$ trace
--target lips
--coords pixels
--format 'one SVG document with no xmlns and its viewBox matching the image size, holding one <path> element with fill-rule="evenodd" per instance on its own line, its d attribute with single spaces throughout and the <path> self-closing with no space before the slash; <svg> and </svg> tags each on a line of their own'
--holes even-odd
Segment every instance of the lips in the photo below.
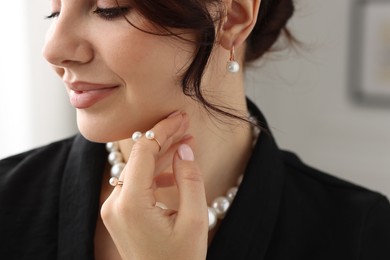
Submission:
<svg viewBox="0 0 390 260">
<path fill-rule="evenodd" d="M 85 109 L 90 107 L 94 105 L 103 99 L 111 95 L 114 91 L 118 89 L 119 85 L 112 85 L 100 84 L 81 82 L 76 82 L 72 83 L 66 83 L 69 89 L 69 93 L 70 103 L 76 108 L 81 109 Z"/>
</svg>

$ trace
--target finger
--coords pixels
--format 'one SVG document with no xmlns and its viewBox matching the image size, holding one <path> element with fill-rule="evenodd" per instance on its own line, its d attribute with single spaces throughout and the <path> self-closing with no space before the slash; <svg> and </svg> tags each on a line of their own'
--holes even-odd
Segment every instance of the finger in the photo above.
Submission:
<svg viewBox="0 0 390 260">
<path fill-rule="evenodd" d="M 192 136 L 186 135 L 181 139 L 177 142 L 173 144 L 171 144 L 170 148 L 163 153 L 159 153 L 158 156 L 157 163 L 156 161 L 155 173 L 156 177 L 159 173 L 168 172 L 172 173 L 173 171 L 172 167 L 173 157 L 177 152 L 179 145 L 185 142 L 187 142 L 191 139 L 193 139 Z"/>
<path fill-rule="evenodd" d="M 143 137 L 136 142 L 133 147 L 126 166 L 123 172 L 123 184 L 120 196 L 123 196 L 127 200 L 130 198 L 139 198 L 138 202 L 134 200 L 131 201 L 136 204 L 140 203 L 146 206 L 154 206 L 155 201 L 153 191 L 154 176 L 157 158 L 160 151 L 157 143 L 152 140 L 147 139 Z M 183 136 L 189 125 L 188 115 L 184 113 L 180 113 L 172 117 L 169 117 L 161 121 L 151 129 L 155 133 L 155 137 L 161 145 L 162 149 L 167 150 L 169 146 Z"/>
<path fill-rule="evenodd" d="M 156 187 L 154 188 L 159 188 L 170 187 L 175 185 L 174 178 L 172 172 L 172 163 L 174 154 L 176 153 L 179 145 L 183 142 L 185 142 L 192 137 L 188 135 L 186 135 L 178 142 L 174 144 L 173 144 L 163 154 L 159 153 L 155 168 L 155 177 Z M 123 182 L 123 178 L 124 174 L 119 177 L 119 181 Z M 115 193 L 119 194 L 119 193 L 118 189 L 114 189 L 113 194 Z"/>
<path fill-rule="evenodd" d="M 172 173 L 162 173 L 156 176 L 155 177 L 156 188 L 162 188 L 171 187 L 175 185 L 176 185 L 174 177 Z"/>
<path fill-rule="evenodd" d="M 207 206 L 204 183 L 200 170 L 194 160 L 194 155 L 191 147 L 187 144 L 183 144 L 178 147 L 178 152 L 174 158 L 173 166 L 175 179 L 178 187 L 180 201 L 177 219 L 176 223 L 180 229 L 183 228 L 193 227 L 195 225 L 198 230 L 208 230 L 208 215 Z"/>
</svg>

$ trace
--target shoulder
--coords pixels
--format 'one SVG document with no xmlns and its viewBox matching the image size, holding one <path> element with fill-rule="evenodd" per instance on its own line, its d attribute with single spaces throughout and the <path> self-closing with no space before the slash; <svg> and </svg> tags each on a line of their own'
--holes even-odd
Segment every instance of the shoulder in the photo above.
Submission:
<svg viewBox="0 0 390 260">
<path fill-rule="evenodd" d="M 33 254 L 50 255 L 55 255 L 57 237 L 59 206 L 61 186 L 65 167 L 75 138 L 74 137 L 56 142 L 22 153 L 0 160 L 0 233 L 3 234 L 0 238 L 0 255 L 11 256 L 19 259 L 23 258 L 23 252 L 28 251 Z M 45 247 L 44 253 L 40 251 L 38 251 Z M 25 248 L 21 252 L 20 248 Z"/>
<path fill-rule="evenodd" d="M 0 160 L 0 186 L 9 185 L 14 181 L 19 181 L 22 176 L 28 178 L 28 179 L 33 178 L 39 179 L 39 176 L 48 171 L 61 168 L 65 163 L 75 137 L 65 139 L 37 148 Z"/>
<path fill-rule="evenodd" d="M 31 162 L 45 158 L 52 159 L 55 157 L 60 157 L 69 151 L 72 144 L 76 136 L 73 136 L 68 138 L 54 142 L 44 146 L 40 147 L 21 153 L 5 158 L 0 160 L 0 168 L 2 173 L 4 169 L 6 170 L 14 167 L 20 164 Z"/>
<path fill-rule="evenodd" d="M 308 192 L 315 197 L 318 196 L 325 196 L 329 199 L 346 200 L 355 201 L 361 203 L 365 202 L 372 203 L 377 200 L 385 197 L 377 192 L 374 192 L 362 186 L 355 184 L 319 170 L 308 165 L 301 161 L 299 157 L 293 153 L 286 151 L 282 151 L 282 155 L 285 169 L 286 170 L 285 179 L 287 183 L 292 188 L 298 189 L 303 193 Z"/>
<path fill-rule="evenodd" d="M 63 148 L 67 148 L 69 149 L 71 145 L 76 137 L 77 136 L 73 136 L 53 142 L 49 143 L 49 144 L 32 149 L 24 152 L 0 159 L 1 164 L 14 162 L 18 162 L 26 158 L 28 158 L 37 154 L 41 153 L 50 152 L 54 150 L 62 149 Z"/>
<path fill-rule="evenodd" d="M 285 171 L 284 178 L 284 196 L 282 210 L 291 219 L 285 220 L 291 226 L 300 226 L 302 233 L 309 233 L 315 229 L 317 235 L 312 235 L 312 241 L 320 237 L 333 245 L 347 241 L 344 245 L 344 249 L 333 246 L 335 251 L 345 252 L 348 250 L 358 252 L 362 259 L 390 259 L 383 256 L 390 257 L 390 251 L 387 247 L 390 243 L 390 203 L 384 195 L 323 172 L 305 164 L 293 153 L 282 151 Z"/>
</svg>

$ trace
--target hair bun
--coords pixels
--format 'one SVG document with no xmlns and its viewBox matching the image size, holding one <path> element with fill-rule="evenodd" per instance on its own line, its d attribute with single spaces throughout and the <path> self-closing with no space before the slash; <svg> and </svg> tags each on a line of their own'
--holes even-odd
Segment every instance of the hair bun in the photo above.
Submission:
<svg viewBox="0 0 390 260">
<path fill-rule="evenodd" d="M 288 21 L 294 13 L 294 7 L 293 0 L 263 0 L 261 3 L 257 22 L 252 32 L 247 40 L 247 47 L 245 57 L 245 62 L 253 61 L 261 57 L 264 53 L 268 51 L 276 41 L 280 35 L 283 30 L 287 32 L 287 37 L 291 39 L 292 37 L 286 27 Z"/>
</svg>

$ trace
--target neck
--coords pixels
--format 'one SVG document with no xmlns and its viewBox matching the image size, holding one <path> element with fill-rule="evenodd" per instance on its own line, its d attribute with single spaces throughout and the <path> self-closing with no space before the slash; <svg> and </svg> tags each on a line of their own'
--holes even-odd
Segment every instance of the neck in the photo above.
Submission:
<svg viewBox="0 0 390 260">
<path fill-rule="evenodd" d="M 252 150 L 252 145 L 253 135 L 250 126 L 244 123 L 231 122 L 227 123 L 218 123 L 214 121 L 210 121 L 202 124 L 201 122 L 207 122 L 204 117 L 199 123 L 200 127 L 194 127 L 192 130 L 196 140 L 195 155 L 196 160 L 199 165 L 204 177 L 205 186 L 208 205 L 217 197 L 224 195 L 229 188 L 236 185 L 238 177 L 243 174 Z"/>
<path fill-rule="evenodd" d="M 194 109 L 185 109 L 191 119 L 190 127 L 187 133 L 193 136 L 196 143 L 193 146 L 196 161 L 203 173 L 207 200 L 209 205 L 215 198 L 225 194 L 229 188 L 236 185 L 238 177 L 244 173 L 245 167 L 252 150 L 253 133 L 250 125 L 243 122 L 239 122 L 234 119 L 222 118 L 222 121 L 217 120 L 201 109 L 198 108 Z M 177 190 L 176 188 L 163 188 L 156 191 L 157 201 L 163 202 L 167 206 L 172 209 L 177 209 L 179 204 Z M 120 148 L 125 158 L 129 156 L 133 142 L 129 139 L 119 141 Z M 238 110 L 242 114 L 247 114 L 246 110 L 245 97 L 242 97 L 243 103 Z M 163 172 L 171 172 L 171 166 L 170 166 Z M 245 106 L 245 110 L 241 108 Z"/>
<path fill-rule="evenodd" d="M 243 174 L 248 160 L 252 151 L 253 132 L 251 126 L 243 122 L 218 115 L 216 115 L 220 120 L 216 119 L 207 112 L 196 102 L 189 98 L 179 109 L 188 113 L 190 118 L 190 127 L 187 133 L 194 137 L 195 143 L 193 147 L 195 158 L 203 174 L 208 204 L 217 197 L 224 195 L 229 188 L 236 185 L 238 177 Z M 226 73 L 225 69 L 227 57 L 220 57 L 219 65 L 208 70 L 204 77 L 204 81 L 210 91 L 204 93 L 205 98 L 213 104 L 231 108 L 233 113 L 242 116 L 248 116 L 245 95 L 243 75 L 242 71 L 234 74 Z M 172 209 L 177 209 L 178 205 L 177 188 L 163 188 L 156 192 L 157 200 L 162 202 Z M 119 145 L 125 158 L 128 158 L 133 142 L 130 140 L 122 140 Z M 171 167 L 168 167 L 167 172 L 171 172 Z"/>
</svg>

